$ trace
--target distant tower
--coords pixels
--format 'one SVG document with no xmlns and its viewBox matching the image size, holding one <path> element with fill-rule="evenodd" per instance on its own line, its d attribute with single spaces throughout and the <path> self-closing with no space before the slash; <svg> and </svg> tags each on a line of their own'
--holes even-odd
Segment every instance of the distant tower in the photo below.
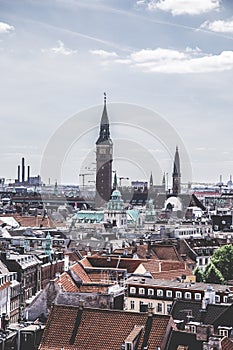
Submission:
<svg viewBox="0 0 233 350">
<path fill-rule="evenodd" d="M 116 190 L 117 188 L 117 175 L 116 170 L 114 174 L 113 186 L 113 190 Z"/>
<path fill-rule="evenodd" d="M 150 188 L 153 188 L 153 176 L 151 171 L 150 180 Z"/>
<path fill-rule="evenodd" d="M 181 188 L 181 180 L 180 163 L 180 159 L 178 149 L 178 147 L 176 147 L 176 149 L 174 161 L 174 165 L 172 177 L 173 177 L 173 183 L 172 194 L 176 196 L 180 194 Z"/>
<path fill-rule="evenodd" d="M 109 126 L 109 122 L 106 105 L 106 93 L 104 93 L 104 107 L 101 120 L 100 127 L 99 137 L 96 143 L 96 193 L 95 204 L 96 208 L 103 207 L 105 203 L 109 201 L 111 195 L 112 187 L 112 168 L 113 154 L 112 156 L 113 148 L 113 144 L 110 135 Z"/>
<path fill-rule="evenodd" d="M 121 195 L 120 191 L 116 189 L 112 192 L 111 197 L 107 205 L 107 210 L 104 211 L 104 221 L 109 223 L 113 226 L 116 226 L 120 228 L 126 228 L 127 226 L 127 213 L 124 206 L 124 202 Z"/>
<path fill-rule="evenodd" d="M 53 252 L 52 245 L 52 239 L 49 232 L 48 231 L 46 238 L 45 253 L 48 257 L 49 255 L 49 260 L 52 261 L 52 256 Z"/>
<path fill-rule="evenodd" d="M 22 183 L 26 182 L 25 181 L 25 160 L 23 156 L 22 161 Z"/>
</svg>

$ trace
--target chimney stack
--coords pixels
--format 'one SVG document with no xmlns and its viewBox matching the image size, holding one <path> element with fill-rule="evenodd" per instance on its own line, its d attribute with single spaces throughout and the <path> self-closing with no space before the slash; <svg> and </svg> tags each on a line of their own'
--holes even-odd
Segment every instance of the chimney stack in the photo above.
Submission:
<svg viewBox="0 0 233 350">
<path fill-rule="evenodd" d="M 17 179 L 19 183 L 20 181 L 20 165 L 18 165 L 18 172 Z"/>
<path fill-rule="evenodd" d="M 27 169 L 28 170 L 27 181 L 29 184 L 30 174 L 30 166 L 28 166 Z"/>
<path fill-rule="evenodd" d="M 22 182 L 25 182 L 25 161 L 23 156 L 22 161 Z"/>
</svg>

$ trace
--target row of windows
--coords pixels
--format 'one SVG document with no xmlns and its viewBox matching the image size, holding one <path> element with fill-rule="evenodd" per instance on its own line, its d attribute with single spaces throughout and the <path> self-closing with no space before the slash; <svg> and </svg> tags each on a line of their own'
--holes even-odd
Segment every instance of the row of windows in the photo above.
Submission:
<svg viewBox="0 0 233 350">
<path fill-rule="evenodd" d="M 19 299 L 16 300 L 11 302 L 10 307 L 10 311 L 12 311 L 19 308 Z"/>
<path fill-rule="evenodd" d="M 138 293 L 139 291 L 139 295 L 144 296 L 146 296 L 146 292 L 147 292 L 147 296 L 153 296 L 171 298 L 182 299 L 191 300 L 192 298 L 192 293 L 190 292 L 186 292 L 167 290 L 158 289 L 156 290 L 151 288 L 147 289 L 140 287 Z M 202 294 L 200 293 L 194 293 L 194 299 L 198 301 L 202 300 Z M 220 304 L 221 300 L 221 299 L 220 295 L 215 295 L 215 302 Z M 136 287 L 130 287 L 130 294 L 136 294 L 136 291 L 137 293 Z M 223 296 L 223 303 L 227 303 L 228 301 L 228 296 Z"/>
<path fill-rule="evenodd" d="M 155 310 L 157 313 L 161 313 L 166 312 L 168 314 L 170 313 L 172 306 L 172 304 L 168 304 L 166 305 L 166 310 L 163 310 L 163 307 L 165 307 L 162 303 L 159 303 L 153 304 L 153 302 L 149 302 L 148 304 L 148 308 L 154 308 L 155 306 Z M 136 308 L 136 304 L 135 300 L 131 300 L 130 303 L 130 308 L 131 310 L 135 310 Z M 139 308 L 142 303 L 143 302 L 139 302 Z"/>
<path fill-rule="evenodd" d="M 163 297 L 172 298 L 174 293 L 174 297 L 178 299 L 180 299 L 184 297 L 186 299 L 190 299 L 192 298 L 192 294 L 189 292 L 185 292 L 183 296 L 183 294 L 181 291 L 177 291 L 175 292 L 171 290 L 167 290 L 165 291 L 161 289 L 153 290 L 155 289 L 149 288 L 147 291 L 147 295 L 150 296 L 154 296 L 156 292 L 156 296 L 159 297 Z M 202 297 L 201 293 L 195 293 L 195 300 L 201 300 L 202 298 Z M 139 288 L 139 294 L 141 295 L 145 295 L 146 291 L 146 289 L 144 288 Z M 130 287 L 130 293 L 132 294 L 136 294 L 136 288 L 134 287 Z"/>
<path fill-rule="evenodd" d="M 195 325 L 189 324 L 191 325 L 187 325 L 186 324 L 185 329 L 192 333 L 196 333 L 197 329 L 196 330 L 196 325 Z M 226 337 L 224 336 L 228 337 L 229 335 L 229 334 L 228 330 L 224 329 L 219 329 L 219 331 L 218 332 L 221 337 Z"/>
</svg>

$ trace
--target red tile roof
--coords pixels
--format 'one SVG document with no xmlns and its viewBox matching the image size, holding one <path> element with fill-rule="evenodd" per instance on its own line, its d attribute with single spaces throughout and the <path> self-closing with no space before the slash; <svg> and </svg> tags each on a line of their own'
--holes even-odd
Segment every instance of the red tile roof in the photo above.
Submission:
<svg viewBox="0 0 233 350">
<path fill-rule="evenodd" d="M 132 336 L 132 332 L 135 326 L 139 327 L 143 326 L 140 336 L 138 349 L 142 348 L 143 341 L 148 337 L 148 350 L 155 350 L 156 346 L 160 346 L 162 350 L 164 350 L 167 337 L 173 324 L 172 320 L 169 316 L 159 315 L 153 315 L 148 318 L 148 314 L 144 313 L 134 313 L 114 310 L 90 309 L 86 308 L 82 309 L 76 307 L 60 305 L 54 305 L 48 319 L 43 335 L 39 350 L 61 350 L 62 347 L 66 350 L 116 350 L 121 349 L 122 343 L 126 340 L 128 336 Z"/>
<path fill-rule="evenodd" d="M 92 267 L 92 265 L 86 256 L 85 259 L 84 257 L 81 261 L 80 259 L 80 263 L 83 265 L 81 266 L 88 267 Z"/>
<path fill-rule="evenodd" d="M 224 337 L 221 342 L 222 350 L 233 350 L 233 344 L 232 340 L 228 339 L 230 338 Z"/>
<path fill-rule="evenodd" d="M 117 268 L 122 269 L 126 269 L 128 273 L 133 273 L 136 269 L 141 263 L 147 261 L 143 259 L 122 258 L 114 257 L 105 257 L 96 255 L 94 256 L 88 257 L 86 258 L 93 267 Z M 84 259 L 80 261 L 82 264 Z"/>
<path fill-rule="evenodd" d="M 84 285 L 80 285 L 78 288 L 78 291 L 81 293 L 108 293 L 108 285 L 98 284 L 88 284 Z"/>
<path fill-rule="evenodd" d="M 17 222 L 23 227 L 40 227 L 41 224 L 43 227 L 44 228 L 52 228 L 57 226 L 49 217 L 47 218 L 43 218 L 43 216 L 38 215 L 37 217 L 33 216 L 22 216 L 15 214 L 17 215 L 12 215 Z"/>
<path fill-rule="evenodd" d="M 77 286 L 76 285 L 73 280 L 67 272 L 63 272 L 59 277 L 55 279 L 55 283 L 56 283 L 61 286 L 63 291 L 68 292 L 78 292 L 79 290 Z"/>
<path fill-rule="evenodd" d="M 90 277 L 89 277 L 81 263 L 82 262 L 78 262 L 76 263 L 70 267 L 70 269 L 83 283 L 87 283 L 91 282 L 91 281 Z"/>
<path fill-rule="evenodd" d="M 185 276 L 193 276 L 193 273 L 188 269 L 176 269 L 178 270 L 173 270 L 163 271 L 155 273 L 156 272 L 152 273 L 153 278 L 157 279 L 168 280 L 174 280 L 178 278 L 180 278 L 184 275 Z"/>
<path fill-rule="evenodd" d="M 137 250 L 136 252 L 139 258 L 142 259 L 146 259 L 148 254 L 148 244 L 145 244 L 137 246 Z M 155 254 L 153 250 L 151 250 L 151 259 L 157 259 L 157 255 Z"/>
<path fill-rule="evenodd" d="M 11 285 L 11 282 L 9 281 L 7 281 L 1 285 L 0 286 L 0 291 L 4 290 L 5 289 Z"/>
<path fill-rule="evenodd" d="M 153 252 L 154 252 L 159 260 L 166 260 L 181 261 L 182 259 L 177 250 L 175 247 L 176 246 L 168 245 L 153 245 L 152 248 Z"/>
</svg>

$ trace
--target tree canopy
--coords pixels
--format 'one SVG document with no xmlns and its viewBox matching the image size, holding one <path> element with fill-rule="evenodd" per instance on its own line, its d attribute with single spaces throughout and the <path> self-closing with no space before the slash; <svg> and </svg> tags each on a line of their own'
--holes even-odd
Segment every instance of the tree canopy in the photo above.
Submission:
<svg viewBox="0 0 233 350">
<path fill-rule="evenodd" d="M 224 278 L 222 274 L 211 261 L 206 267 L 206 268 L 204 272 L 204 279 L 206 283 L 210 283 L 223 284 L 224 282 Z"/>
<path fill-rule="evenodd" d="M 216 250 L 211 258 L 211 263 L 219 270 L 223 277 L 225 281 L 233 279 L 233 245 L 229 244 L 223 246 Z"/>
</svg>

